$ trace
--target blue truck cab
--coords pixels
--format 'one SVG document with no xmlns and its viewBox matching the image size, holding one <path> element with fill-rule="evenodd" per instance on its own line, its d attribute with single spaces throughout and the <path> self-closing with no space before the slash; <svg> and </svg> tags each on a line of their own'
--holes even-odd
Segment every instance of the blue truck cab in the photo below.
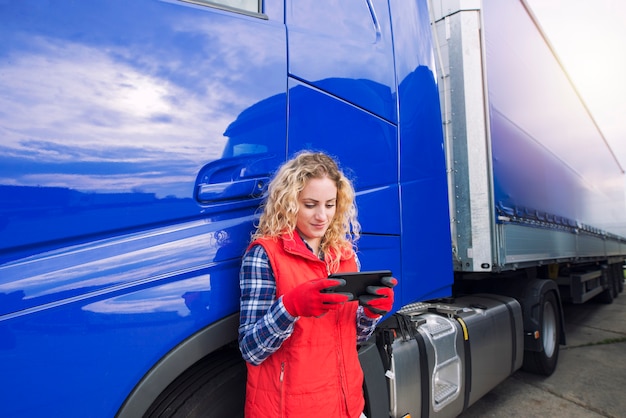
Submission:
<svg viewBox="0 0 626 418">
<path fill-rule="evenodd" d="M 240 357 L 236 347 L 239 301 L 238 269 L 269 180 L 280 163 L 302 149 L 322 150 L 336 157 L 355 185 L 363 235 L 357 246 L 363 270 L 391 269 L 400 282 L 396 292 L 396 307 L 415 301 L 449 296 L 453 280 L 443 139 L 428 12 L 424 2 L 365 0 L 359 2 L 299 1 L 110 0 L 74 1 L 0 1 L 0 324 L 0 363 L 4 383 L 0 396 L 6 416 L 137 416 L 157 412 L 166 392 L 194 372 L 206 370 L 206 382 L 223 382 L 235 404 L 243 396 Z"/>
<path fill-rule="evenodd" d="M 519 368 L 549 376 L 557 367 L 559 346 L 565 342 L 562 302 L 611 301 L 623 291 L 623 266 L 626 259 L 624 173 L 525 0 L 356 0 L 352 1 L 302 0 L 0 0 L 0 369 L 3 381 L 0 397 L 5 417 L 135 417 L 243 416 L 246 368 L 237 346 L 240 265 L 271 178 L 279 165 L 301 150 L 321 150 L 335 157 L 355 186 L 362 233 L 357 249 L 362 270 L 391 270 L 397 279 L 394 308 L 367 342 L 359 345 L 367 417 L 455 417 Z"/>
</svg>

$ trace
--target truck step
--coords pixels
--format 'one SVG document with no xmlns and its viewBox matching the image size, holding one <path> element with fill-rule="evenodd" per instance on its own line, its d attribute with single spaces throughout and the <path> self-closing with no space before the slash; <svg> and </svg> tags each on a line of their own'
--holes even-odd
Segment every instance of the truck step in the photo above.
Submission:
<svg viewBox="0 0 626 418">
<path fill-rule="evenodd" d="M 434 400 L 436 405 L 442 404 L 449 398 L 453 395 L 457 393 L 459 389 L 458 385 L 450 382 L 440 381 L 436 383 L 434 391 Z"/>
</svg>

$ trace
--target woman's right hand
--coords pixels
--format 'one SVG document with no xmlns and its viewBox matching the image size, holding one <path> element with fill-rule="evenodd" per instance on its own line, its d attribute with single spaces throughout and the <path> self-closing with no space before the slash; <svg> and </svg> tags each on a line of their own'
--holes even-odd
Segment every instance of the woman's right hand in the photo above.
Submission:
<svg viewBox="0 0 626 418">
<path fill-rule="evenodd" d="M 332 309 L 337 309 L 339 305 L 350 300 L 348 295 L 336 293 L 324 293 L 322 290 L 338 286 L 342 283 L 337 280 L 322 278 L 302 283 L 283 295 L 283 303 L 289 314 L 295 317 L 318 317 Z"/>
</svg>

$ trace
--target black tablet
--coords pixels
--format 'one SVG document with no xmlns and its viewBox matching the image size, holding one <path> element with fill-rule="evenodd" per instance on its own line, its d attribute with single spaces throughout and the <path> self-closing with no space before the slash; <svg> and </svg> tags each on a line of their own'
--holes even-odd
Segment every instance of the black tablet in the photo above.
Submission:
<svg viewBox="0 0 626 418">
<path fill-rule="evenodd" d="M 366 290 L 368 286 L 383 286 L 381 279 L 384 277 L 392 277 L 392 272 L 389 270 L 382 270 L 378 271 L 348 272 L 331 274 L 328 278 L 331 279 L 342 279 L 345 281 L 345 285 L 341 285 L 328 290 L 331 292 L 344 293 L 350 293 L 354 295 L 354 299 L 358 299 L 359 296 L 369 294 Z"/>
</svg>

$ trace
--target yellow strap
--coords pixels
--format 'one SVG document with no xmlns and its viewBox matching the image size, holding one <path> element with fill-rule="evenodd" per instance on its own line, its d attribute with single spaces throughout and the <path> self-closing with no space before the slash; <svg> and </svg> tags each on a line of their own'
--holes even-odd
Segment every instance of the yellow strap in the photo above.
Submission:
<svg viewBox="0 0 626 418">
<path fill-rule="evenodd" d="M 459 322 L 463 330 L 463 336 L 465 341 L 468 341 L 469 338 L 468 333 L 467 327 L 464 321 L 459 317 L 454 318 Z"/>
</svg>

